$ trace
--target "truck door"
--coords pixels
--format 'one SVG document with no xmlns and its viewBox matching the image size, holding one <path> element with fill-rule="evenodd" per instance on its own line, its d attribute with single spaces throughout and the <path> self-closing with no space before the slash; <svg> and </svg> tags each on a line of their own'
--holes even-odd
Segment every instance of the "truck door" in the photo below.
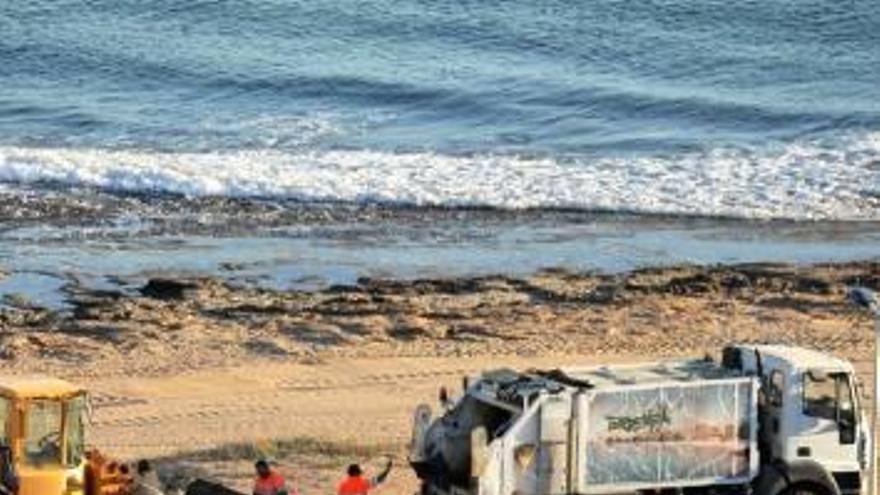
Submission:
<svg viewBox="0 0 880 495">
<path fill-rule="evenodd" d="M 762 408 L 761 426 L 762 430 L 759 441 L 764 455 L 769 454 L 772 459 L 783 457 L 785 448 L 784 419 L 784 412 L 787 401 L 792 399 L 786 396 L 786 375 L 782 370 L 772 369 L 766 378 Z"/>
<path fill-rule="evenodd" d="M 571 493 L 568 485 L 570 465 L 569 447 L 570 430 L 572 423 L 572 406 L 567 397 L 554 397 L 547 400 L 541 411 L 540 426 L 539 475 L 542 494 L 554 494 Z"/>
<path fill-rule="evenodd" d="M 858 424 L 859 416 L 853 388 L 853 383 L 849 374 L 841 372 L 829 373 L 818 371 L 808 371 L 802 375 L 802 411 L 797 435 L 792 436 L 788 454 L 798 458 L 807 458 L 817 461 L 833 472 L 857 472 L 859 468 Z"/>
</svg>

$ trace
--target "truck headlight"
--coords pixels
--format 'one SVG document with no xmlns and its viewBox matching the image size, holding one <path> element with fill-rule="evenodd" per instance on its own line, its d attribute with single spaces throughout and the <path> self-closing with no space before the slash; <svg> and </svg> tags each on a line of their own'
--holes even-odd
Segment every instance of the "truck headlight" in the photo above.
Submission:
<svg viewBox="0 0 880 495">
<path fill-rule="evenodd" d="M 84 493 L 85 484 L 84 479 L 84 469 L 75 469 L 67 472 L 67 476 L 65 482 L 66 489 L 65 494 L 70 495 L 79 495 Z"/>
<path fill-rule="evenodd" d="M 65 495 L 81 495 L 85 493 L 84 491 L 85 487 L 81 479 L 72 476 L 67 478 L 66 482 L 66 486 Z"/>
</svg>

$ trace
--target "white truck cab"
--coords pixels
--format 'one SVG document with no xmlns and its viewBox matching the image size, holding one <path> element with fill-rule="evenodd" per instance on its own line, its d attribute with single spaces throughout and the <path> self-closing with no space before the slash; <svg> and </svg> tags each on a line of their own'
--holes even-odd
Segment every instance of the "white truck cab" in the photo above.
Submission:
<svg viewBox="0 0 880 495">
<path fill-rule="evenodd" d="M 744 373 L 759 376 L 761 381 L 759 400 L 759 444 L 763 463 L 776 466 L 780 469 L 800 469 L 806 471 L 823 471 L 832 477 L 841 493 L 859 493 L 862 485 L 861 473 L 867 468 L 868 435 L 854 369 L 849 362 L 817 351 L 797 347 L 778 345 L 759 345 L 755 346 L 731 346 L 724 350 L 724 364 L 729 367 L 739 367 Z"/>
<path fill-rule="evenodd" d="M 853 367 L 846 361 L 815 351 L 791 346 L 746 344 L 724 347 L 720 362 L 709 359 L 679 360 L 622 365 L 519 372 L 505 369 L 489 371 L 467 384 L 460 399 L 444 402 L 441 416 L 432 420 L 429 406 L 418 407 L 409 461 L 422 481 L 422 495 L 596 495 L 616 493 L 656 494 L 660 493 L 778 495 L 857 495 L 865 485 L 868 439 Z"/>
</svg>

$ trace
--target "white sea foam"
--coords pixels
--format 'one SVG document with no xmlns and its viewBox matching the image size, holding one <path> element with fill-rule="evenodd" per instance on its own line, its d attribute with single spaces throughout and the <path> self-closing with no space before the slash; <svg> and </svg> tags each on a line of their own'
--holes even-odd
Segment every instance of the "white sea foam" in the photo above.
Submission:
<svg viewBox="0 0 880 495">
<path fill-rule="evenodd" d="M 452 156 L 432 153 L 395 153 L 368 151 L 321 151 L 303 152 L 251 151 L 212 153 L 164 153 L 133 151 L 0 147 L 0 182 L 25 183 L 49 182 L 127 191 L 174 193 L 192 196 L 260 197 L 422 205 L 485 206 L 514 209 L 552 207 L 671 214 L 757 218 L 880 220 L 880 133 L 871 133 L 833 143 L 804 142 L 757 150 L 725 149 L 660 158 L 538 159 L 504 155 Z"/>
</svg>

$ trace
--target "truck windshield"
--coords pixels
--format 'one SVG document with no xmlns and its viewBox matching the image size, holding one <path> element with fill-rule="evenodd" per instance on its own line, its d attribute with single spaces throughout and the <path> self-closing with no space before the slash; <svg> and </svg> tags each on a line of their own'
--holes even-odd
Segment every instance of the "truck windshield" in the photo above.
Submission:
<svg viewBox="0 0 880 495">
<path fill-rule="evenodd" d="M 9 400 L 0 396 L 0 446 L 9 446 L 8 430 L 9 416 L 11 408 Z"/>
<path fill-rule="evenodd" d="M 829 373 L 809 372 L 804 374 L 804 387 L 803 391 L 804 413 L 809 416 L 838 421 L 854 422 L 854 412 L 855 406 L 847 373 Z"/>
<path fill-rule="evenodd" d="M 61 400 L 36 400 L 28 403 L 26 419 L 26 433 L 24 445 L 24 460 L 28 465 L 37 466 L 49 464 L 61 464 L 61 439 L 63 409 Z"/>
</svg>

